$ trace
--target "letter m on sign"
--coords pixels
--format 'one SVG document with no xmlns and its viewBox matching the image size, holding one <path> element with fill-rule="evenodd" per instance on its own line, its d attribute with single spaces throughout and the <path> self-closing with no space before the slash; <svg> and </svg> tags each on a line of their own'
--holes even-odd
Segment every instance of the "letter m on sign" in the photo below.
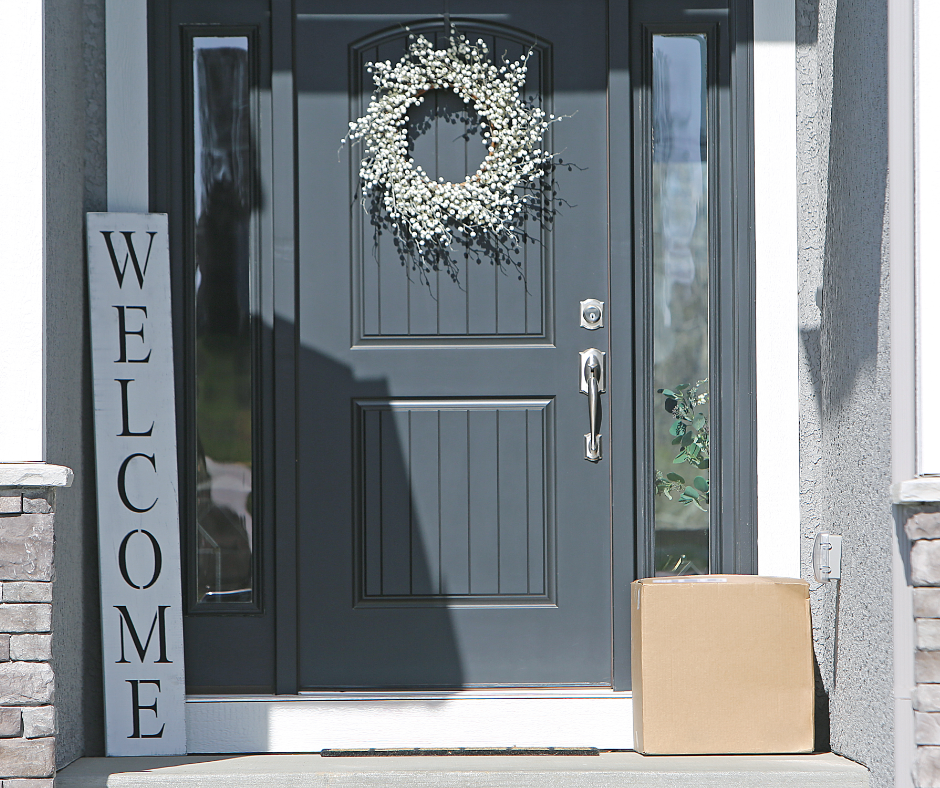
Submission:
<svg viewBox="0 0 940 788">
<path fill-rule="evenodd" d="M 121 658 L 118 663 L 128 663 L 125 654 L 125 625 L 141 662 L 143 662 L 155 631 L 157 630 L 159 649 L 159 658 L 154 661 L 158 663 L 171 663 L 167 656 L 165 611 L 170 607 L 163 605 L 158 606 L 150 627 L 146 641 L 142 643 L 139 635 L 127 607 L 123 605 L 114 605 L 121 615 L 120 628 Z"/>
<path fill-rule="evenodd" d="M 154 231 L 149 231 L 145 233 L 149 237 L 143 267 L 140 265 L 138 252 L 134 245 L 133 232 L 123 231 L 119 233 L 124 239 L 125 253 L 123 263 L 119 263 L 118 258 L 112 238 L 113 231 L 100 231 L 104 238 L 113 268 L 120 287 L 122 288 L 128 263 L 130 260 L 140 287 L 142 290 L 148 266 L 154 238 L 158 234 Z"/>
</svg>

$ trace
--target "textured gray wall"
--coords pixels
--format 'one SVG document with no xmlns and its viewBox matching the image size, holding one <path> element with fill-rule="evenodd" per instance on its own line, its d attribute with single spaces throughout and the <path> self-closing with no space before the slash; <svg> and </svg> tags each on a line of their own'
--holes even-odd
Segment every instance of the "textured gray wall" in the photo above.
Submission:
<svg viewBox="0 0 940 788">
<path fill-rule="evenodd" d="M 60 493 L 55 524 L 56 558 L 53 616 L 53 645 L 58 723 L 57 760 L 61 766 L 83 755 L 103 755 L 93 438 L 93 407 L 90 385 L 90 350 L 88 339 L 83 227 L 85 210 L 105 210 L 104 0 L 44 0 L 45 64 L 45 254 L 46 356 L 45 363 L 46 461 L 70 466 L 75 472 L 75 486 Z"/>
<path fill-rule="evenodd" d="M 891 538 L 894 527 L 890 502 L 890 381 L 888 331 L 886 2 L 879 0 L 797 0 L 800 316 L 802 340 L 801 377 L 801 486 L 804 575 L 811 578 L 810 558 L 814 535 L 820 530 L 844 534 L 842 584 L 811 585 L 817 659 L 831 712 L 831 749 L 871 768 L 873 788 L 894 785 Z"/>
</svg>

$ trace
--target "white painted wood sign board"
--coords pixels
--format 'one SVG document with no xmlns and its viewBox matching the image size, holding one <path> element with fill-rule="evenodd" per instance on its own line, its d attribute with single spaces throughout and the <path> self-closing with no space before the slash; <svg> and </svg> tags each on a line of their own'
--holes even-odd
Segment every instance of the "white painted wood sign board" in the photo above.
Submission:
<svg viewBox="0 0 940 788">
<path fill-rule="evenodd" d="M 91 314 L 104 682 L 107 755 L 112 756 L 186 754 L 185 695 L 181 598 L 179 522 L 170 277 L 166 214 L 91 213 L 87 214 L 87 262 Z"/>
</svg>

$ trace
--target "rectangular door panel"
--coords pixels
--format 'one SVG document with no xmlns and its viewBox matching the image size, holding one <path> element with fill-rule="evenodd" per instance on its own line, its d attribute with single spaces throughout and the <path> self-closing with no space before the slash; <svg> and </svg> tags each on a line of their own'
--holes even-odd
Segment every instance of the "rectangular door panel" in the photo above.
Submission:
<svg viewBox="0 0 940 788">
<path fill-rule="evenodd" d="M 552 292 L 552 250 L 550 224 L 538 218 L 549 214 L 539 206 L 519 227 L 524 244 L 510 262 L 485 243 L 455 247 L 450 255 L 457 268 L 454 272 L 442 267 L 427 274 L 414 268 L 409 258 L 404 260 L 380 211 L 356 212 L 353 217 L 354 345 L 425 343 L 429 340 L 446 343 L 502 341 L 544 343 L 551 340 L 546 331 Z M 464 181 L 478 169 L 486 153 L 483 124 L 474 110 L 452 91 L 432 90 L 421 106 L 410 110 L 408 119 L 415 131 L 409 135 L 411 155 L 433 180 Z M 374 86 L 368 64 L 377 60 L 396 62 L 406 53 L 410 36 L 423 35 L 442 49 L 449 39 L 438 22 L 426 22 L 372 36 L 351 47 L 350 104 L 354 119 L 366 115 Z M 490 51 L 511 62 L 528 57 L 527 78 L 523 93 L 528 100 L 550 113 L 552 104 L 551 75 L 552 48 L 550 43 L 521 35 L 507 36 L 478 21 L 473 29 L 459 28 L 474 41 L 484 40 Z M 358 155 L 349 156 L 350 194 L 370 208 L 374 197 L 360 192 Z M 551 128 L 543 144 L 552 147 Z M 542 197 L 550 204 L 550 186 Z"/>
<path fill-rule="evenodd" d="M 355 407 L 356 494 L 358 606 L 553 604 L 545 589 L 554 586 L 551 558 L 553 542 L 552 459 L 555 453 L 550 426 L 553 418 L 552 400 L 479 400 L 473 401 L 356 400 Z"/>
</svg>

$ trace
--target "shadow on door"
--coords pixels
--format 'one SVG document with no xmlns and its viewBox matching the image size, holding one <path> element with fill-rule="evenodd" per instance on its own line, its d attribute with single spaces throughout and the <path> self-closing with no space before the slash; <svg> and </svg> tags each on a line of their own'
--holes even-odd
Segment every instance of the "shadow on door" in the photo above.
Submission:
<svg viewBox="0 0 940 788">
<path fill-rule="evenodd" d="M 441 502 L 447 495 L 439 464 L 439 435 L 430 433 L 439 420 L 437 411 L 422 413 L 398 407 L 384 378 L 356 378 L 349 367 L 311 348 L 300 349 L 298 421 L 299 426 L 297 567 L 300 689 L 353 686 L 344 676 L 367 676 L 367 687 L 380 688 L 431 686 L 451 689 L 464 684 L 460 654 L 446 598 L 454 590 L 441 559 L 447 547 Z"/>
</svg>

